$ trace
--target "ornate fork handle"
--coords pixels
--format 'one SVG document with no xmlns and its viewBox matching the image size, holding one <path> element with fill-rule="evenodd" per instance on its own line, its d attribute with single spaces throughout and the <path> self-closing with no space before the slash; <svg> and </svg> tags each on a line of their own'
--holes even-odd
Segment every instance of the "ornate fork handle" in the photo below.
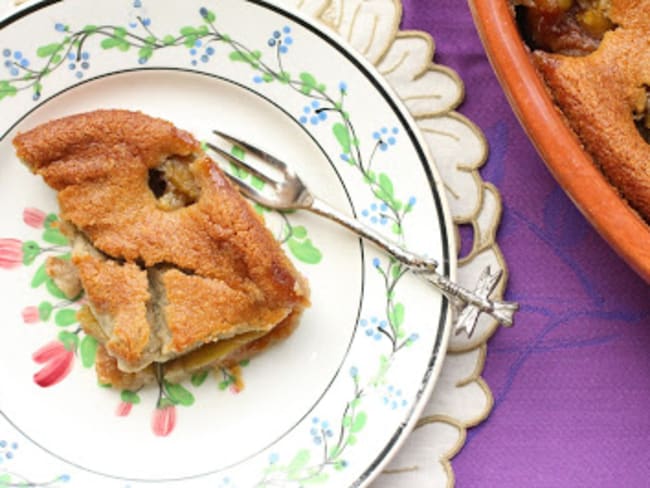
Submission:
<svg viewBox="0 0 650 488">
<path fill-rule="evenodd" d="M 469 290 L 453 282 L 436 271 L 438 264 L 436 260 L 423 257 L 407 251 L 392 241 L 357 221 L 338 211 L 319 199 L 308 193 L 303 195 L 301 207 L 341 224 L 381 248 L 434 286 L 450 299 L 456 310 L 456 316 L 454 322 L 454 328 L 457 334 L 464 330 L 470 338 L 475 329 L 480 313 L 485 313 L 491 316 L 504 326 L 512 326 L 514 312 L 519 308 L 517 303 L 492 300 L 488 298 L 495 288 L 502 274 L 500 271 L 491 274 L 490 267 L 486 268 L 481 275 L 474 291 Z"/>
<path fill-rule="evenodd" d="M 308 210 L 332 220 L 344 226 L 383 249 L 414 272 L 432 284 L 450 300 L 456 315 L 454 325 L 457 334 L 464 330 L 471 337 L 481 313 L 486 313 L 502 324 L 508 326 L 512 325 L 514 312 L 519 308 L 517 303 L 490 300 L 489 296 L 494 290 L 503 272 L 491 273 L 489 266 L 483 271 L 474 290 L 470 291 L 451 281 L 436 271 L 438 264 L 435 260 L 416 255 L 403 249 L 398 245 L 357 221 L 334 209 L 324 202 L 312 195 L 300 178 L 286 163 L 244 141 L 237 139 L 215 130 L 214 134 L 243 148 L 258 159 L 259 167 L 242 158 L 237 157 L 228 151 L 210 143 L 206 145 L 220 156 L 240 168 L 267 182 L 272 189 L 271 195 L 262 192 L 232 175 L 231 180 L 245 195 L 262 204 L 279 210 L 300 209 Z M 275 178 L 264 171 L 264 167 L 273 169 L 276 173 Z"/>
<path fill-rule="evenodd" d="M 335 209 L 316 197 L 311 196 L 311 204 L 305 207 L 313 212 L 330 219 L 346 227 L 362 237 L 372 242 L 390 254 L 403 264 L 412 269 L 424 272 L 434 272 L 438 265 L 437 261 L 420 256 L 405 250 L 401 247 L 370 228 L 361 224 L 358 220 L 351 218 Z"/>
</svg>

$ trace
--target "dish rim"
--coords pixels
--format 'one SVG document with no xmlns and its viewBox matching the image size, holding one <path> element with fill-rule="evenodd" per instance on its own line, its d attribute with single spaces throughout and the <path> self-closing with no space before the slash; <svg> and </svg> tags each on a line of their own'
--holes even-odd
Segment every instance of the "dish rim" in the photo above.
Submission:
<svg viewBox="0 0 650 488">
<path fill-rule="evenodd" d="M 521 38 L 507 0 L 469 0 L 469 4 L 476 27 L 493 69 L 517 118 L 548 168 L 565 192 L 596 230 L 610 245 L 646 282 L 650 283 L 650 226 L 632 209 L 595 165 L 553 101 L 530 59 L 530 53 Z"/>
</svg>

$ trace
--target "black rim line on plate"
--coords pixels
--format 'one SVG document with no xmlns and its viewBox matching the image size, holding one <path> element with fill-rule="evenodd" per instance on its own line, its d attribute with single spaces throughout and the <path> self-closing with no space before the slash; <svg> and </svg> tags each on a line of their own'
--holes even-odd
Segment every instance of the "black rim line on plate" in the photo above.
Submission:
<svg viewBox="0 0 650 488">
<path fill-rule="evenodd" d="M 0 30 L 28 15 L 37 11 L 44 8 L 54 4 L 63 2 L 65 0 L 42 0 L 42 1 L 32 5 L 9 16 L 0 22 Z"/>
<path fill-rule="evenodd" d="M 359 238 L 361 271 L 360 275 L 361 279 L 358 304 L 354 327 L 343 357 L 333 376 L 313 405 L 287 430 L 267 445 L 237 461 L 217 469 L 189 476 L 170 478 L 145 479 L 128 477 L 101 472 L 81 465 L 67 459 L 43 446 L 24 432 L 0 409 L 0 415 L 6 419 L 14 428 L 33 444 L 49 454 L 65 463 L 90 473 L 118 480 L 146 483 L 175 482 L 195 479 L 211 475 L 234 467 L 260 454 L 276 444 L 294 430 L 304 419 L 308 417 L 329 390 L 341 371 L 355 338 L 365 296 L 365 250 L 363 241 Z M 235 81 L 227 79 L 215 74 L 182 68 L 168 68 L 141 67 L 130 69 L 126 69 L 100 75 L 69 86 L 46 99 L 27 112 L 9 128 L 7 132 L 0 138 L 0 142 L 23 120 L 40 107 L 63 94 L 80 86 L 99 80 L 136 72 L 156 72 L 165 71 L 195 74 L 217 79 L 226 83 L 232 84 L 265 100 L 291 119 L 310 138 L 327 160 L 331 168 L 334 172 L 344 191 L 352 212 L 356 219 L 357 214 L 348 189 L 338 170 L 319 142 L 310 134 L 308 130 L 283 108 L 267 97 Z"/>
<path fill-rule="evenodd" d="M 411 125 L 390 95 L 368 70 L 346 49 L 341 46 L 336 40 L 305 20 L 275 5 L 270 4 L 263 0 L 244 0 L 250 3 L 256 4 L 287 18 L 300 25 L 326 42 L 355 66 L 374 87 L 388 104 L 407 132 L 410 140 L 417 153 L 427 178 L 436 207 L 438 217 L 444 215 L 440 195 L 436 189 L 435 182 L 428 160 L 413 131 Z M 359 486 L 381 465 L 384 457 L 394 449 L 403 432 L 411 422 L 416 406 L 426 390 L 442 344 L 443 332 L 448 313 L 448 300 L 443 297 L 436 341 L 433 347 L 430 360 L 417 393 L 416 398 L 405 421 L 401 423 L 384 448 L 364 472 L 351 486 Z M 45 0 L 9 17 L 0 23 L 0 30 L 10 24 L 36 11 L 54 4 L 60 3 L 65 0 Z M 450 260 L 449 237 L 445 226 L 441 226 L 440 231 L 441 235 L 443 258 L 442 266 L 444 275 L 449 277 L 450 269 Z M 232 467 L 232 465 L 212 472 L 176 480 L 155 480 L 155 482 L 164 481 L 177 481 L 206 476 Z M 0 138 L 0 142 L 23 118 L 47 101 L 43 102 L 23 116 Z M 63 93 L 86 82 L 111 75 L 105 75 L 87 80 L 69 87 L 57 94 Z M 208 73 L 182 69 L 177 70 L 205 75 L 219 77 Z M 121 71 L 123 72 L 147 70 L 138 68 Z M 364 259 L 363 243 L 361 243 L 362 263 Z M 362 273 L 362 297 L 365 274 Z M 337 377 L 340 371 L 339 367 L 332 381 Z M 306 417 L 306 415 L 293 426 L 291 430 Z M 126 479 L 107 475 L 103 475 L 117 479 Z M 134 481 L 147 482 L 148 480 L 127 480 Z M 356 335 L 356 324 L 352 338 Z M 331 164 L 330 158 L 324 153 Z M 4 412 L 0 412 L 5 417 Z M 348 352 L 351 345 L 350 341 Z M 360 305 L 358 315 L 361 309 Z"/>
</svg>

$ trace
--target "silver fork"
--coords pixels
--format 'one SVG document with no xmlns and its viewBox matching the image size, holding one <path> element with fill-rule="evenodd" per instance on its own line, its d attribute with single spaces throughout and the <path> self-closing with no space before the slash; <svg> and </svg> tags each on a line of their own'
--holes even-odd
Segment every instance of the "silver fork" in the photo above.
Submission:
<svg viewBox="0 0 650 488">
<path fill-rule="evenodd" d="M 214 129 L 213 133 L 229 143 L 244 149 L 249 156 L 253 156 L 259 162 L 259 166 L 251 164 L 228 151 L 212 143 L 207 143 L 207 147 L 235 166 L 248 172 L 267 184 L 271 191 L 263 193 L 240 179 L 224 171 L 241 193 L 260 204 L 281 211 L 301 209 L 308 210 L 339 223 L 383 249 L 404 265 L 439 289 L 452 303 L 456 312 L 454 327 L 457 334 L 464 330 L 469 338 L 473 333 L 481 313 L 486 313 L 503 325 L 512 326 L 514 313 L 518 308 L 518 303 L 493 300 L 489 298 L 502 275 L 502 270 L 492 273 L 489 265 L 482 273 L 473 292 L 453 282 L 436 271 L 438 264 L 435 260 L 417 255 L 406 250 L 377 232 L 331 207 L 323 201 L 312 194 L 297 174 L 283 161 L 243 141 Z"/>
</svg>

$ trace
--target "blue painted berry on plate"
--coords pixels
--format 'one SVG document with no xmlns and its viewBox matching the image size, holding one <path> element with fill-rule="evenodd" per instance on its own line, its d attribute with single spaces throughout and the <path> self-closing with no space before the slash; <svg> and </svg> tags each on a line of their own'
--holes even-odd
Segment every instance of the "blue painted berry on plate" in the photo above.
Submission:
<svg viewBox="0 0 650 488">
<path fill-rule="evenodd" d="M 320 102 L 318 101 L 312 101 L 310 104 L 303 107 L 301 116 L 299 117 L 299 121 L 304 125 L 310 124 L 315 126 L 322 122 L 327 121 L 327 112 L 321 109 Z"/>
<path fill-rule="evenodd" d="M 387 151 L 389 147 L 393 146 L 397 143 L 397 139 L 395 136 L 399 133 L 399 129 L 396 126 L 389 130 L 387 127 L 381 127 L 380 129 L 373 132 L 372 135 L 373 139 L 377 141 L 378 146 L 381 151 Z"/>
<path fill-rule="evenodd" d="M 388 205 L 383 202 L 379 203 L 372 203 L 366 208 L 362 209 L 361 214 L 362 217 L 373 225 L 377 225 L 378 224 L 383 226 L 388 223 L 387 213 L 389 209 Z"/>
<path fill-rule="evenodd" d="M 385 330 L 388 325 L 385 320 L 380 320 L 377 316 L 373 316 L 369 319 L 363 318 L 358 322 L 364 332 L 364 335 L 370 339 L 377 341 L 381 340 L 383 333 L 382 335 L 381 329 Z"/>
<path fill-rule="evenodd" d="M 382 397 L 382 403 L 392 410 L 396 410 L 399 408 L 403 408 L 407 406 L 408 402 L 403 396 L 402 390 L 392 385 L 388 385 Z"/>
<path fill-rule="evenodd" d="M 289 35 L 292 29 L 288 26 L 283 26 L 282 31 L 278 30 L 273 31 L 270 37 L 268 38 L 267 43 L 269 47 L 277 47 L 279 53 L 284 54 L 288 53 L 288 46 L 292 45 L 294 41 L 293 37 Z"/>
</svg>

